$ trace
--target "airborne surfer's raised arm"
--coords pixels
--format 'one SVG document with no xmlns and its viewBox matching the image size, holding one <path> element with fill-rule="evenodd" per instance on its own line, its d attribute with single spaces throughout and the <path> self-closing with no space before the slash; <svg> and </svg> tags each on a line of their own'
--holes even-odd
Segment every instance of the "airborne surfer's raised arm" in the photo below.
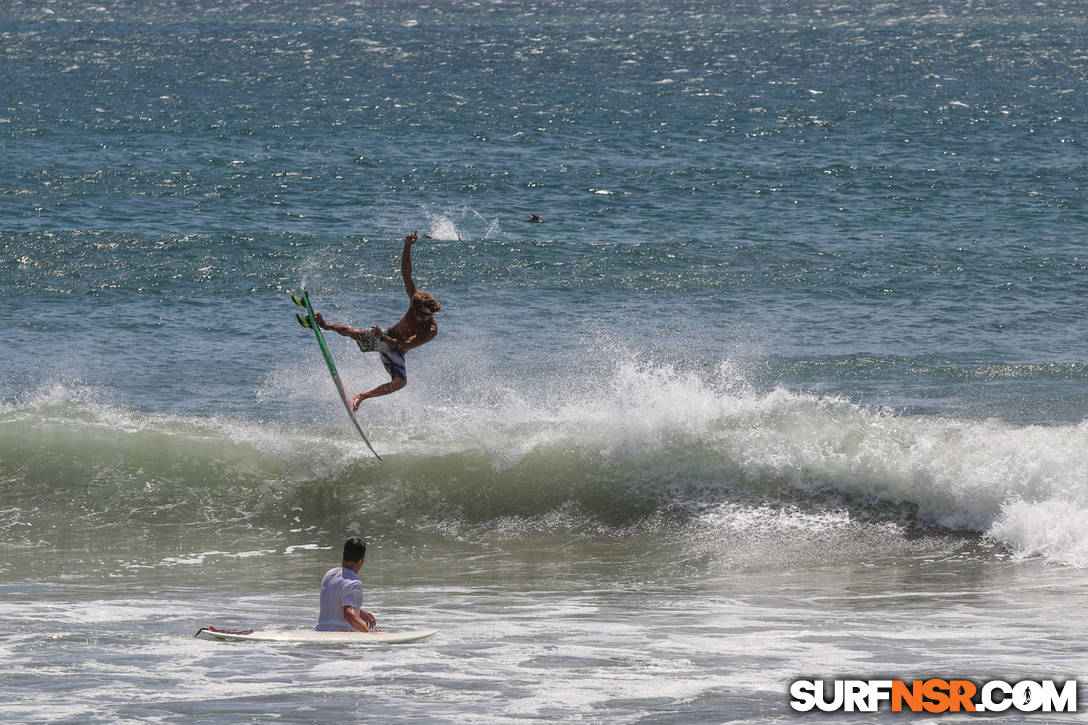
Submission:
<svg viewBox="0 0 1088 725">
<path fill-rule="evenodd" d="M 401 270 L 406 292 L 410 298 L 416 293 L 416 287 L 412 277 L 411 254 L 411 247 L 418 239 L 418 232 L 415 231 L 405 237 L 402 258 Z"/>
</svg>

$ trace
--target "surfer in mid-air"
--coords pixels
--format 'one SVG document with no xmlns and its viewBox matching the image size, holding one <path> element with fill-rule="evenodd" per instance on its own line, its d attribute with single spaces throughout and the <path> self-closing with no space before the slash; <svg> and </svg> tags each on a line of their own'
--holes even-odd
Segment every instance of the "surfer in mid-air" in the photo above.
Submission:
<svg viewBox="0 0 1088 725">
<path fill-rule="evenodd" d="M 386 330 L 376 326 L 369 329 L 355 328 L 345 325 L 326 323 L 321 314 L 317 313 L 313 317 L 322 329 L 332 331 L 355 340 L 362 352 L 378 352 L 391 380 L 367 392 L 356 395 L 353 400 L 353 406 L 356 411 L 364 400 L 390 394 L 403 388 L 407 382 L 405 353 L 434 339 L 438 330 L 434 315 L 441 310 L 441 304 L 429 293 L 417 289 L 412 278 L 411 257 L 411 247 L 418 239 L 418 232 L 413 232 L 405 237 L 402 255 L 401 270 L 406 292 L 410 299 L 410 308 L 398 322 Z"/>
</svg>

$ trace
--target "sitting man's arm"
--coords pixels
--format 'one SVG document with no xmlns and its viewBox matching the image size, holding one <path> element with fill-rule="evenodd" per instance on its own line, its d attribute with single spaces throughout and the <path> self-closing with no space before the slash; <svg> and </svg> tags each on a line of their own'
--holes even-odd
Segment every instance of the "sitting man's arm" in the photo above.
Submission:
<svg viewBox="0 0 1088 725">
<path fill-rule="evenodd" d="M 353 606 L 348 605 L 343 607 L 344 617 L 352 627 L 359 631 L 368 632 L 375 626 L 376 622 L 375 618 L 370 613 L 363 610 L 358 610 Z"/>
</svg>

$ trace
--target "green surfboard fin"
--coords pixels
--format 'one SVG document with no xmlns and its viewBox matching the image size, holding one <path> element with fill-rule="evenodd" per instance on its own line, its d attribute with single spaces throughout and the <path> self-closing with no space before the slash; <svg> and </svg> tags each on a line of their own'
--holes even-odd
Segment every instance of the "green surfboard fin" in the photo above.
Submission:
<svg viewBox="0 0 1088 725">
<path fill-rule="evenodd" d="M 308 329 L 313 329 L 312 325 L 307 317 L 300 313 L 295 316 L 300 325 Z"/>
</svg>

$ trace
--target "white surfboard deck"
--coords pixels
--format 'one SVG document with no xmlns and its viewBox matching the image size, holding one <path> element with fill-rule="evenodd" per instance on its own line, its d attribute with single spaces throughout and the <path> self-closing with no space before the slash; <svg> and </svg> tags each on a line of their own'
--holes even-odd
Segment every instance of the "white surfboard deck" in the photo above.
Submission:
<svg viewBox="0 0 1088 725">
<path fill-rule="evenodd" d="M 394 644 L 418 641 L 429 637 L 437 633 L 437 629 L 392 632 L 379 631 L 373 632 L 342 632 L 303 630 L 256 630 L 247 632 L 227 631 L 219 631 L 212 628 L 202 628 L 195 636 L 202 639 L 217 641 L 241 641 L 344 644 Z"/>
</svg>

